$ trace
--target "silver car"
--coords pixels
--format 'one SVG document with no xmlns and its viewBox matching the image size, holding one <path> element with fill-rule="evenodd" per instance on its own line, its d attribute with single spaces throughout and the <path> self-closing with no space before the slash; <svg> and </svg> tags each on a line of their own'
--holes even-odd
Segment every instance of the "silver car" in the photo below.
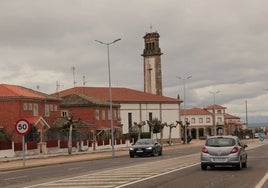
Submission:
<svg viewBox="0 0 268 188">
<path fill-rule="evenodd" d="M 201 153 L 201 168 L 202 170 L 206 170 L 208 166 L 212 168 L 216 166 L 232 166 L 239 170 L 242 168 L 246 168 L 247 166 L 247 154 L 245 150 L 247 146 L 247 145 L 242 143 L 236 136 L 212 136 L 207 138 L 205 144 L 202 148 Z"/>
</svg>

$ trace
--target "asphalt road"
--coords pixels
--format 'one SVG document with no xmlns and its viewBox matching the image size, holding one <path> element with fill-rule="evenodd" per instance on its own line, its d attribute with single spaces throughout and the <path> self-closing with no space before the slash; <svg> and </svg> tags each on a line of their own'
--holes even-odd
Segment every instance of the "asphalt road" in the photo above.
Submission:
<svg viewBox="0 0 268 188">
<path fill-rule="evenodd" d="M 179 187 L 204 188 L 217 187 L 222 188 L 231 187 L 260 188 L 256 185 L 267 185 L 266 179 L 264 178 L 268 171 L 268 144 L 257 143 L 255 148 L 248 150 L 248 168 L 239 171 L 229 168 L 221 168 L 211 169 L 204 171 L 200 170 L 199 157 L 200 147 L 184 148 L 177 150 L 163 152 L 163 156 L 155 157 L 144 157 L 130 158 L 126 156 L 90 161 L 86 161 L 33 168 L 2 172 L 0 174 L 0 188 L 9 187 L 15 188 L 20 187 L 36 187 L 40 188 L 45 187 L 49 188 L 54 187 L 134 187 L 172 187 Z"/>
<path fill-rule="evenodd" d="M 248 159 L 248 167 L 239 171 L 232 168 L 220 168 L 210 169 L 203 172 L 200 168 L 200 164 L 193 165 L 187 168 L 179 169 L 177 171 L 153 178 L 147 181 L 142 181 L 138 183 L 127 186 L 129 188 L 140 187 L 147 188 L 151 187 L 158 188 L 174 187 L 205 188 L 236 188 L 240 187 L 245 188 L 261 188 L 259 187 L 267 188 L 268 186 L 267 178 L 268 168 L 268 145 L 265 145 L 248 151 L 249 158 Z M 266 176 L 266 181 L 261 182 L 262 178 Z"/>
</svg>

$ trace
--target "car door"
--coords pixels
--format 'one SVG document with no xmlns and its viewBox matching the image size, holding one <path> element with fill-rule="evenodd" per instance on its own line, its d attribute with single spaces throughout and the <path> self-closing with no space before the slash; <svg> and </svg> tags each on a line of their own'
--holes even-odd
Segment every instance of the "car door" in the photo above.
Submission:
<svg viewBox="0 0 268 188">
<path fill-rule="evenodd" d="M 157 142 L 154 143 L 155 147 L 155 148 L 158 154 L 160 151 L 160 144 Z"/>
</svg>

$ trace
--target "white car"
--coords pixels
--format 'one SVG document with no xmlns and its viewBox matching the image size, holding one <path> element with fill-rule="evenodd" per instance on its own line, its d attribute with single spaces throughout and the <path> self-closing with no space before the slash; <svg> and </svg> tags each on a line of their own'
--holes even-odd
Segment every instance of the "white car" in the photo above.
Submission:
<svg viewBox="0 0 268 188">
<path fill-rule="evenodd" d="M 219 166 L 232 166 L 239 170 L 247 167 L 247 154 L 245 150 L 247 146 L 240 141 L 238 137 L 234 136 L 214 136 L 207 138 L 205 145 L 202 147 L 201 154 L 201 168 L 202 170 L 206 170 L 208 166 L 212 168 Z"/>
</svg>

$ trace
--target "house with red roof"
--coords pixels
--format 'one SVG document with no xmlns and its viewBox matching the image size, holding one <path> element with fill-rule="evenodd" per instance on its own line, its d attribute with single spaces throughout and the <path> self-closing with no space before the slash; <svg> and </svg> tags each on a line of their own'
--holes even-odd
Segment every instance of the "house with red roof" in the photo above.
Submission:
<svg viewBox="0 0 268 188">
<path fill-rule="evenodd" d="M 241 128 L 242 128 L 243 123 L 241 122 L 239 117 L 228 114 L 225 113 L 226 107 L 219 105 L 214 104 L 204 108 L 200 108 L 182 109 L 180 110 L 181 118 L 182 122 L 189 122 L 188 129 L 188 135 L 189 135 L 194 139 L 196 139 L 212 135 L 217 135 L 221 134 L 228 135 L 234 134 L 235 130 Z"/>
<path fill-rule="evenodd" d="M 198 139 L 212 134 L 212 130 L 213 126 L 212 127 L 213 114 L 205 109 L 194 107 L 195 108 L 187 109 L 180 109 L 181 119 L 184 125 L 186 121 L 187 122 L 191 123 L 188 126 L 188 133 L 186 133 L 194 139 Z"/>
<path fill-rule="evenodd" d="M 22 138 L 15 130 L 15 125 L 18 120 L 23 119 L 29 122 L 30 126 L 35 127 L 37 130 L 40 138 L 39 142 L 45 141 L 46 130 L 50 128 L 50 124 L 58 117 L 60 116 L 60 108 L 59 110 L 60 99 L 56 97 L 49 96 L 49 95 L 20 86 L 5 84 L 0 84 L 0 127 L 1 131 L 8 135 L 9 139 L 17 142 L 21 142 Z"/>
<path fill-rule="evenodd" d="M 112 114 L 120 120 L 117 124 L 122 124 L 122 134 L 126 134 L 131 132 L 134 127 L 134 122 L 139 123 L 143 121 L 151 120 L 155 118 L 159 119 L 161 122 L 169 124 L 174 123 L 179 120 L 179 112 L 181 101 L 178 99 L 153 94 L 127 88 L 113 87 L 112 90 L 112 105 L 120 105 L 119 111 L 117 112 L 113 110 Z M 69 95 L 73 94 L 77 94 L 100 99 L 109 102 L 109 87 L 75 87 L 62 91 L 57 94 L 58 96 L 63 98 Z M 177 141 L 180 140 L 181 135 L 179 127 L 175 127 L 177 128 L 172 129 L 172 138 Z M 95 114 L 100 114 L 96 120 L 95 119 L 95 124 L 98 125 L 98 121 L 102 118 L 102 114 L 108 113 L 98 109 L 95 109 Z M 166 126 L 162 133 L 162 139 L 168 139 L 169 135 L 169 130 Z M 145 125 L 142 129 L 143 132 L 149 132 L 149 126 Z"/>
<path fill-rule="evenodd" d="M 240 128 L 245 128 L 245 123 L 240 120 L 240 117 L 236 116 L 226 113 L 224 116 L 225 122 L 225 133 L 228 134 L 232 134 L 237 130 L 242 129 Z"/>
</svg>

